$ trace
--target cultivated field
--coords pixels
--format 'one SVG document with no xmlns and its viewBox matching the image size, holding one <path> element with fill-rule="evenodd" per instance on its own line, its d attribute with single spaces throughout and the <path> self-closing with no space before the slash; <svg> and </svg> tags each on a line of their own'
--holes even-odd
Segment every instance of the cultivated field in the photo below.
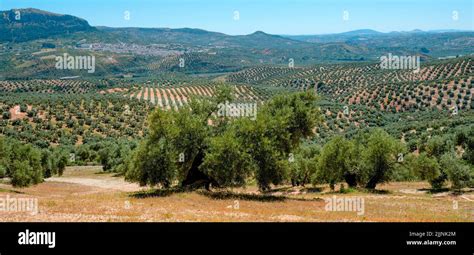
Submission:
<svg viewBox="0 0 474 255">
<path fill-rule="evenodd" d="M 450 192 L 443 192 L 432 194 L 428 193 L 429 184 L 425 182 L 396 182 L 378 186 L 378 193 L 371 193 L 356 191 L 349 193 L 330 192 L 328 187 L 324 186 L 301 188 L 293 188 L 289 186 L 279 187 L 264 195 L 257 192 L 257 188 L 253 186 L 241 189 L 223 191 L 215 190 L 211 192 L 200 191 L 186 192 L 156 191 L 125 182 L 122 177 L 116 177 L 111 173 L 103 173 L 100 167 L 89 166 L 85 167 L 68 167 L 62 177 L 49 178 L 46 182 L 23 189 L 16 189 L 7 184 L 0 183 L 0 198 L 11 197 L 19 197 L 38 198 L 39 211 L 35 216 L 28 212 L 0 212 L 0 221 L 75 221 L 89 222 L 130 221 L 154 221 L 158 222 L 177 221 L 262 221 L 351 222 L 363 221 L 406 222 L 474 222 L 474 194 L 472 190 L 456 196 Z M 337 212 L 325 210 L 325 199 L 334 197 L 341 198 L 364 198 L 364 213 L 360 215 L 356 212 Z"/>
</svg>

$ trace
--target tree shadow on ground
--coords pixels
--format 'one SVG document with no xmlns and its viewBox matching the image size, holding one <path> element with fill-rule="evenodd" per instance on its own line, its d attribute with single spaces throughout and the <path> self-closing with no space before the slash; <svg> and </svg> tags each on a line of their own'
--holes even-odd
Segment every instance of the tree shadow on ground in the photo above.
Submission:
<svg viewBox="0 0 474 255">
<path fill-rule="evenodd" d="M 206 191 L 202 190 L 197 192 L 198 194 L 206 196 L 212 199 L 221 200 L 235 199 L 238 200 L 256 201 L 265 202 L 280 202 L 284 201 L 289 198 L 282 196 L 278 196 L 267 194 L 255 194 L 241 193 L 237 193 L 229 191 Z"/>
<path fill-rule="evenodd" d="M 282 202 L 287 200 L 302 201 L 313 201 L 322 200 L 319 198 L 314 198 L 310 199 L 302 198 L 289 197 L 280 195 L 273 195 L 268 193 L 268 192 L 260 194 L 242 193 L 238 193 L 227 190 L 218 190 L 210 191 L 202 189 L 175 187 L 177 188 L 161 189 L 155 189 L 140 191 L 129 193 L 130 197 L 138 198 L 140 199 L 144 198 L 163 197 L 167 197 L 176 194 L 195 191 L 197 194 L 201 195 L 217 200 L 244 200 L 248 201 L 271 202 Z"/>
<path fill-rule="evenodd" d="M 267 191 L 265 193 L 269 194 L 279 192 L 286 192 L 291 191 L 293 187 L 277 187 L 279 188 L 274 188 Z"/>
<path fill-rule="evenodd" d="M 429 194 L 437 194 L 447 192 L 451 195 L 457 196 L 465 194 L 473 193 L 474 191 L 474 189 L 460 189 L 462 190 L 456 189 L 445 188 L 437 189 L 433 189 L 425 188 L 423 189 L 417 189 L 420 191 L 425 191 Z"/>
<path fill-rule="evenodd" d="M 263 202 L 283 202 L 287 200 L 304 201 L 313 201 L 322 200 L 319 198 L 308 199 L 302 198 L 296 198 L 278 195 L 272 195 L 267 192 L 262 194 L 237 193 L 230 191 L 207 191 L 201 190 L 203 191 L 198 191 L 198 195 L 199 194 L 206 196 L 212 199 L 221 200 L 228 200 L 232 199 L 237 200 L 256 201 Z"/>
<path fill-rule="evenodd" d="M 104 175 L 112 173 L 113 172 L 106 171 L 102 171 L 102 170 L 98 172 L 93 173 L 96 175 Z"/>
<path fill-rule="evenodd" d="M 129 194 L 130 197 L 139 198 L 144 198 L 163 197 L 167 197 L 172 195 L 189 191 L 188 189 L 178 188 L 171 188 L 167 189 L 154 189 L 141 191 L 135 192 Z"/>
<path fill-rule="evenodd" d="M 460 196 L 466 194 L 473 193 L 473 190 L 453 190 L 452 193 L 452 195 L 456 196 Z"/>
<path fill-rule="evenodd" d="M 306 187 L 302 189 L 301 190 L 301 191 L 309 193 L 319 193 L 323 191 L 323 188 L 319 187 L 314 187 L 308 188 L 310 187 L 306 188 Z"/>
<path fill-rule="evenodd" d="M 315 193 L 322 192 L 323 188 L 319 187 L 300 187 L 302 186 L 295 187 L 289 186 L 291 187 L 283 187 L 271 189 L 265 192 L 267 194 L 271 194 L 279 192 L 284 193 L 291 193 L 299 190 L 301 192 L 311 193 Z"/>
<path fill-rule="evenodd" d="M 324 194 L 328 194 L 339 195 L 354 193 L 356 192 L 374 194 L 379 194 L 383 195 L 386 194 L 390 194 L 393 192 L 389 190 L 377 189 L 370 189 L 359 187 L 355 187 L 357 188 L 347 188 L 342 191 L 339 189 L 334 190 L 325 192 Z"/>
<path fill-rule="evenodd" d="M 19 194 L 25 194 L 25 192 L 17 191 L 19 190 L 8 189 L 0 188 L 0 192 L 7 192 Z"/>
<path fill-rule="evenodd" d="M 431 188 L 420 188 L 422 189 L 418 189 L 418 191 L 425 191 L 430 194 L 434 194 L 446 192 L 448 192 L 451 190 L 448 188 L 433 189 Z"/>
<path fill-rule="evenodd" d="M 385 190 L 373 189 L 363 189 L 365 192 L 375 194 L 390 194 L 393 193 L 389 190 Z"/>
</svg>

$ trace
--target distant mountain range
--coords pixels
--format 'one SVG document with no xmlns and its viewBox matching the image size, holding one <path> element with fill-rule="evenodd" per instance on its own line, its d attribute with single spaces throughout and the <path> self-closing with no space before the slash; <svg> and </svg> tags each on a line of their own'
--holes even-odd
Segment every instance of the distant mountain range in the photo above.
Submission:
<svg viewBox="0 0 474 255">
<path fill-rule="evenodd" d="M 472 35 L 474 31 L 465 30 L 445 29 L 424 31 L 419 29 L 408 31 L 394 31 L 385 33 L 370 29 L 360 29 L 346 32 L 330 34 L 303 35 L 281 35 L 284 37 L 296 40 L 310 42 L 341 42 L 351 40 L 361 40 L 377 38 L 381 37 L 390 38 L 404 36 L 422 36 L 424 35 L 433 36 L 436 34 L 450 33 L 451 34 L 463 34 Z"/>
<path fill-rule="evenodd" d="M 147 71 L 141 67 L 162 69 L 164 65 L 171 70 L 177 69 L 176 60 L 169 54 L 186 54 L 187 59 L 192 59 L 192 65 L 186 65 L 196 69 L 188 71 L 203 70 L 210 72 L 219 72 L 238 69 L 247 66 L 266 64 L 287 66 L 292 59 L 298 66 L 321 63 L 373 61 L 389 53 L 401 55 L 419 55 L 424 60 L 447 56 L 472 54 L 474 47 L 474 32 L 470 31 L 441 30 L 427 31 L 416 30 L 405 32 L 396 32 L 384 33 L 368 29 L 358 30 L 335 34 L 317 35 L 274 35 L 259 31 L 246 35 L 233 36 L 222 33 L 190 28 L 137 28 L 133 27 L 115 28 L 101 26 L 93 27 L 85 20 L 74 16 L 53 13 L 36 9 L 29 8 L 16 10 L 0 11 L 0 44 L 13 49 L 16 53 L 24 56 L 15 57 L 16 62 L 0 61 L 0 74 L 2 70 L 7 77 L 21 69 L 30 72 L 29 66 L 36 66 L 48 70 L 42 59 L 30 59 L 30 55 L 45 46 L 54 47 L 58 50 L 72 49 L 77 50 L 88 50 L 88 45 L 99 44 L 100 51 L 115 53 L 120 64 L 112 65 L 104 64 L 103 72 L 134 72 Z M 154 54 L 147 55 L 149 45 L 158 48 Z M 16 43 L 29 44 L 15 50 Z M 4 59 L 14 52 L 6 51 Z"/>
<path fill-rule="evenodd" d="M 374 30 L 366 29 L 342 33 L 321 35 L 310 35 L 284 36 L 290 39 L 307 42 L 324 44 L 329 43 L 343 43 L 358 48 L 364 48 L 371 49 L 372 52 L 388 52 L 400 54 L 400 51 L 412 54 L 421 54 L 427 57 L 438 57 L 450 55 L 465 55 L 473 53 L 474 45 L 474 31 L 446 30 L 438 30 L 424 31 L 420 30 L 404 31 L 397 31 L 386 33 L 379 32 Z"/>
<path fill-rule="evenodd" d="M 303 51 L 314 54 L 320 54 L 329 48 L 352 54 L 356 60 L 370 52 L 379 53 L 390 49 L 413 54 L 445 54 L 464 53 L 474 48 L 474 32 L 469 31 L 446 30 L 395 32 L 384 33 L 369 29 L 364 29 L 335 34 L 315 35 L 271 35 L 260 31 L 247 35 L 232 36 L 221 33 L 207 31 L 199 29 L 183 28 L 179 29 L 161 28 L 125 28 L 91 27 L 86 20 L 69 15 L 58 14 L 31 8 L 14 10 L 2 11 L 0 17 L 0 42 L 21 42 L 38 39 L 65 36 L 79 32 L 85 38 L 91 37 L 103 42 L 125 42 L 142 44 L 146 43 L 165 44 L 177 44 L 198 47 L 214 47 L 260 49 L 291 50 Z M 20 18 L 16 20 L 16 10 L 21 14 Z"/>
<path fill-rule="evenodd" d="M 431 30 L 425 31 L 419 29 L 415 29 L 410 31 L 393 31 L 385 33 L 370 29 L 358 29 L 360 30 L 356 30 L 338 33 L 323 34 L 305 35 L 281 35 L 281 36 L 289 38 L 310 37 L 316 37 L 333 36 L 337 35 L 342 36 L 362 36 L 379 35 L 398 34 L 421 33 L 443 33 L 466 32 L 474 32 L 474 31 L 468 30 L 446 29 Z"/>
</svg>

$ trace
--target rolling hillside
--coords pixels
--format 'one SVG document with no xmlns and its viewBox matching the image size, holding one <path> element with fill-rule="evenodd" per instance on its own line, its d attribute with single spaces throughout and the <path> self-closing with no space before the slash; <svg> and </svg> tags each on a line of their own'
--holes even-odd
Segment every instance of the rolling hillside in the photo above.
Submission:
<svg viewBox="0 0 474 255">
<path fill-rule="evenodd" d="M 35 9 L 3 10 L 0 22 L 0 53 L 1 59 L 0 76 L 7 79 L 24 77 L 57 78 L 70 75 L 97 76 L 110 75 L 114 76 L 129 73 L 140 76 L 166 72 L 203 73 L 212 73 L 231 72 L 254 66 L 269 65 L 287 67 L 292 64 L 296 67 L 307 67 L 315 64 L 377 61 L 381 55 L 392 54 L 421 56 L 423 60 L 430 60 L 442 57 L 473 54 L 474 32 L 450 31 L 426 32 L 421 31 L 382 33 L 366 29 L 331 35 L 301 36 L 285 36 L 273 35 L 260 31 L 245 35 L 232 36 L 220 33 L 190 28 L 126 28 L 92 27 L 83 19 L 68 15 L 56 14 Z M 54 56 L 65 52 L 77 55 L 94 55 L 97 59 L 97 72 L 93 74 L 82 74 L 78 72 L 65 73 L 54 68 Z M 181 60 L 185 62 L 183 67 L 178 66 Z M 21 15 L 17 21 L 17 12 Z"/>
</svg>

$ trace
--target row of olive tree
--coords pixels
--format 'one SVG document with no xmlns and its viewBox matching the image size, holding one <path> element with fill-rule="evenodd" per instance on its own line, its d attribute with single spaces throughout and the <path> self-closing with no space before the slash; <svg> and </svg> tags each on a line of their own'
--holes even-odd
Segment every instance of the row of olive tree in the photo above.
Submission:
<svg viewBox="0 0 474 255">
<path fill-rule="evenodd" d="M 367 133 L 360 133 L 354 139 L 349 140 L 342 136 L 335 136 L 321 148 L 319 145 L 315 144 L 307 146 L 303 146 L 300 150 L 296 152 L 295 161 L 291 169 L 292 177 L 291 181 L 293 185 L 304 185 L 311 182 L 314 184 L 328 183 L 333 191 L 337 182 L 345 182 L 351 187 L 362 186 L 369 189 L 375 189 L 377 184 L 391 180 L 398 162 L 398 155 L 404 152 L 403 145 L 381 129 L 374 129 Z"/>
<path fill-rule="evenodd" d="M 413 157 L 411 160 L 414 172 L 421 178 L 429 181 L 433 189 L 440 189 L 444 187 L 449 180 L 453 189 L 459 189 L 473 185 L 474 175 L 474 164 L 472 155 L 474 151 L 474 130 L 462 131 L 454 135 L 438 136 L 432 137 L 425 145 L 420 148 L 420 153 L 418 157 Z"/>
<path fill-rule="evenodd" d="M 35 147 L 30 144 L 23 144 L 16 140 L 0 137 L 0 178 L 8 177 L 14 187 L 25 187 L 39 183 L 43 181 L 43 178 L 46 178 L 56 174 L 61 175 L 68 162 L 68 155 L 63 149 L 55 149 L 51 150 L 45 149 L 42 150 Z"/>
<path fill-rule="evenodd" d="M 310 141 L 314 134 L 314 127 L 319 123 L 321 116 L 316 103 L 316 97 L 311 92 L 290 94 L 276 96 L 261 106 L 255 119 L 247 118 L 232 118 L 216 114 L 220 103 L 232 100 L 230 87 L 221 87 L 214 98 L 193 98 L 188 106 L 174 112 L 157 109 L 148 117 L 148 135 L 120 166 L 128 181 L 137 182 L 141 185 L 168 187 L 175 186 L 236 187 L 245 185 L 255 179 L 260 190 L 265 191 L 272 186 L 290 182 L 294 185 L 328 183 L 333 190 L 336 183 L 344 181 L 351 187 L 358 186 L 374 190 L 378 184 L 399 178 L 403 175 L 417 179 L 425 179 L 433 183 L 440 182 L 442 186 L 449 179 L 455 188 L 461 188 L 471 184 L 472 170 L 450 150 L 440 154 L 439 164 L 432 169 L 429 163 L 425 163 L 424 153 L 418 156 L 413 153 L 408 153 L 405 145 L 380 128 L 360 133 L 349 140 L 342 136 L 336 136 L 322 147 L 316 144 L 301 146 L 302 141 Z M 428 143 L 425 149 L 439 151 Z"/>
<path fill-rule="evenodd" d="M 450 136 L 442 137 L 436 136 L 431 138 L 419 148 L 421 152 L 406 153 L 405 145 L 392 137 L 381 129 L 374 129 L 367 133 L 361 132 L 350 140 L 342 136 L 335 136 L 321 148 L 317 145 L 306 146 L 297 153 L 291 173 L 293 185 L 303 185 L 311 182 L 315 184 L 328 183 L 333 190 L 337 182 L 346 182 L 349 187 L 361 186 L 373 190 L 377 184 L 392 180 L 427 180 L 431 185 L 433 189 L 440 189 L 444 187 L 450 182 L 453 189 L 460 189 L 473 185 L 474 175 L 473 164 L 469 161 L 471 157 L 472 133 L 460 133 L 456 137 Z M 457 153 L 455 144 L 464 148 L 464 153 Z"/>
</svg>

